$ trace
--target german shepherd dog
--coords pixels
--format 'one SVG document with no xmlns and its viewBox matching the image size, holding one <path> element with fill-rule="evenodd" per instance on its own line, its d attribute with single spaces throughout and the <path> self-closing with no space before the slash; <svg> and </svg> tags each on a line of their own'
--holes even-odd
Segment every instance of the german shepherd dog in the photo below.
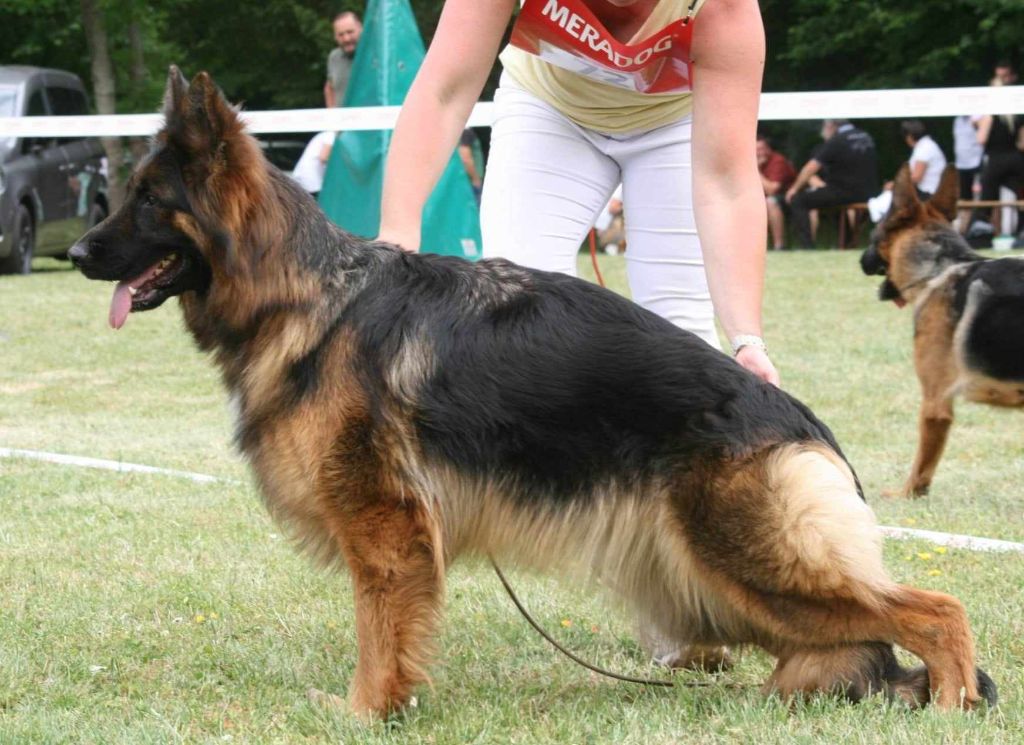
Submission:
<svg viewBox="0 0 1024 745">
<path fill-rule="evenodd" d="M 88 278 L 116 281 L 109 322 L 119 328 L 131 311 L 150 310 L 176 295 L 198 347 L 211 353 L 237 406 L 237 444 L 251 464 L 269 510 L 315 558 L 349 568 L 354 586 L 358 658 L 346 706 L 359 717 L 386 716 L 408 704 L 415 686 L 426 681 L 448 567 L 460 554 L 493 555 L 523 566 L 596 578 L 666 636 L 695 645 L 757 644 L 779 658 L 766 689 L 785 694 L 825 690 L 855 699 L 882 690 L 916 705 L 971 708 L 997 697 L 991 680 L 975 666 L 972 636 L 964 609 L 955 597 L 896 584 L 883 569 L 879 530 L 851 469 L 829 430 L 806 407 L 687 332 L 610 292 L 580 280 L 492 259 L 474 263 L 361 240 L 332 225 L 311 198 L 268 162 L 209 76 L 202 72 L 189 83 L 172 67 L 165 95 L 165 124 L 129 182 L 125 204 L 70 249 L 74 262 Z M 893 654 L 896 643 L 923 659 L 924 667 L 904 671 Z"/>
<path fill-rule="evenodd" d="M 860 259 L 865 274 L 886 276 L 879 289 L 879 298 L 914 307 L 914 361 L 922 392 L 917 453 L 901 495 L 918 497 L 927 494 L 953 422 L 953 400 L 958 394 L 971 401 L 1006 407 L 1024 407 L 1024 261 L 1018 258 L 988 259 L 974 252 L 949 222 L 956 216 L 959 187 L 956 169 L 948 166 L 934 196 L 922 203 L 911 180 L 909 166 L 903 166 L 894 182 L 893 202 L 888 214 L 874 231 L 870 244 Z"/>
</svg>

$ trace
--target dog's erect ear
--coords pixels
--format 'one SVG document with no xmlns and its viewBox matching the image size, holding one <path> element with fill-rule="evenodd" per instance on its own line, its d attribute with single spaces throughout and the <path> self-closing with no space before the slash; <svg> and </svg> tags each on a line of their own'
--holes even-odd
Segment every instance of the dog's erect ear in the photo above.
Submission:
<svg viewBox="0 0 1024 745">
<path fill-rule="evenodd" d="M 195 76 L 190 84 L 186 82 L 177 68 L 172 66 L 169 74 L 164 103 L 166 138 L 181 148 L 187 153 L 204 161 L 221 153 L 223 141 L 241 129 L 236 109 L 230 105 L 207 73 L 203 72 Z"/>
<path fill-rule="evenodd" d="M 165 88 L 163 107 L 163 113 L 166 119 L 183 115 L 188 91 L 188 83 L 177 66 L 171 65 L 169 69 L 167 81 Z"/>
<path fill-rule="evenodd" d="M 193 78 L 188 92 L 190 120 L 197 132 L 203 133 L 209 138 L 205 145 L 208 149 L 213 150 L 237 122 L 237 112 L 227 101 L 210 76 L 205 72 L 201 72 Z"/>
<path fill-rule="evenodd" d="M 960 190 L 959 175 L 955 167 L 950 164 L 944 169 L 939 186 L 934 195 L 929 200 L 929 204 L 949 221 L 955 220 L 957 213 L 957 204 Z"/>
<path fill-rule="evenodd" d="M 917 193 L 916 188 L 911 178 L 911 173 L 909 163 L 904 163 L 899 170 L 894 180 L 892 212 L 901 212 L 910 208 L 921 205 Z"/>
</svg>

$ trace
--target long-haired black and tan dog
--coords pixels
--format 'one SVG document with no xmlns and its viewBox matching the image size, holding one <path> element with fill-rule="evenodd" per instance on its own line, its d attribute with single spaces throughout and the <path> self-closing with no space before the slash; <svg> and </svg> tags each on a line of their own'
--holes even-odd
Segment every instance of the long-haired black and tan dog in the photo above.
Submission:
<svg viewBox="0 0 1024 745">
<path fill-rule="evenodd" d="M 268 163 L 207 74 L 188 83 L 172 68 L 165 99 L 166 124 L 129 183 L 126 204 L 72 247 L 73 260 L 89 278 L 117 281 L 109 321 L 119 327 L 131 311 L 150 310 L 176 294 L 198 346 L 211 352 L 238 407 L 237 443 L 251 463 L 270 511 L 321 561 L 347 565 L 353 578 L 359 651 L 348 704 L 359 715 L 384 715 L 408 703 L 415 685 L 425 680 L 448 567 L 461 553 L 491 554 L 531 567 L 596 577 L 666 635 L 698 644 L 754 643 L 780 658 L 767 687 L 785 693 L 834 690 L 854 698 L 883 689 L 914 703 L 969 708 L 996 695 L 990 679 L 975 668 L 972 636 L 964 609 L 954 597 L 896 584 L 883 569 L 877 524 L 830 432 L 807 408 L 686 332 L 603 289 L 563 275 L 530 270 L 497 259 L 474 263 L 358 240 L 330 224 L 314 202 Z M 893 655 L 894 643 L 921 657 L 926 667 L 903 671 Z"/>
<path fill-rule="evenodd" d="M 1024 261 L 1018 258 L 988 259 L 974 252 L 949 222 L 956 216 L 959 186 L 956 168 L 947 167 L 937 191 L 927 202 L 920 201 L 905 164 L 894 181 L 893 205 L 875 232 L 860 262 L 865 273 L 885 276 L 879 292 L 880 299 L 914 306 L 914 361 L 922 392 L 918 448 L 909 477 L 901 492 L 905 497 L 926 495 L 945 445 L 953 419 L 953 401 L 958 394 L 971 401 L 1010 407 L 1024 407 Z"/>
</svg>

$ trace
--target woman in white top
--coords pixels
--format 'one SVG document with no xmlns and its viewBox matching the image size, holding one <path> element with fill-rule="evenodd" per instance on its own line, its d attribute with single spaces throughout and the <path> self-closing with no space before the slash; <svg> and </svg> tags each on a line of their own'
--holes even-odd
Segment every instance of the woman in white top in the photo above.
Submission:
<svg viewBox="0 0 1024 745">
<path fill-rule="evenodd" d="M 913 149 L 909 161 L 911 172 L 911 179 L 923 199 L 931 196 L 938 188 L 942 174 L 947 164 L 947 160 L 938 144 L 928 135 L 925 125 L 919 120 L 906 120 L 901 123 L 901 132 L 907 145 Z"/>
<path fill-rule="evenodd" d="M 574 273 L 577 248 L 621 179 L 627 218 L 628 268 L 633 299 L 717 346 L 711 303 L 741 365 L 774 384 L 779 379 L 760 339 L 766 217 L 755 155 L 756 123 L 765 48 L 763 28 L 757 0 L 602 0 L 525 0 L 502 60 L 505 70 L 495 101 L 497 109 L 482 205 L 483 251 L 539 268 Z M 517 0 L 446 0 L 434 39 L 399 116 L 386 167 L 379 238 L 413 250 L 419 249 L 422 208 L 456 144 L 492 66 Z"/>
</svg>

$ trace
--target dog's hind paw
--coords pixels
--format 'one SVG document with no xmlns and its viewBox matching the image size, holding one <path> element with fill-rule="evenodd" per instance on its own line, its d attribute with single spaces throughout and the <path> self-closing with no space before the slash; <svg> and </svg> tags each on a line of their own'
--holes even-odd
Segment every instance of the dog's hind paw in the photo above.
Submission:
<svg viewBox="0 0 1024 745">
<path fill-rule="evenodd" d="M 912 708 L 920 708 L 933 702 L 933 693 L 930 689 L 930 683 L 928 671 L 923 665 L 910 670 L 902 670 L 887 682 L 887 691 L 891 699 L 900 699 Z M 985 707 L 992 710 L 998 706 L 998 692 L 996 684 L 986 672 L 979 667 L 976 670 L 976 683 L 978 698 L 966 701 L 961 691 L 961 698 L 958 709 L 973 710 Z"/>
</svg>

